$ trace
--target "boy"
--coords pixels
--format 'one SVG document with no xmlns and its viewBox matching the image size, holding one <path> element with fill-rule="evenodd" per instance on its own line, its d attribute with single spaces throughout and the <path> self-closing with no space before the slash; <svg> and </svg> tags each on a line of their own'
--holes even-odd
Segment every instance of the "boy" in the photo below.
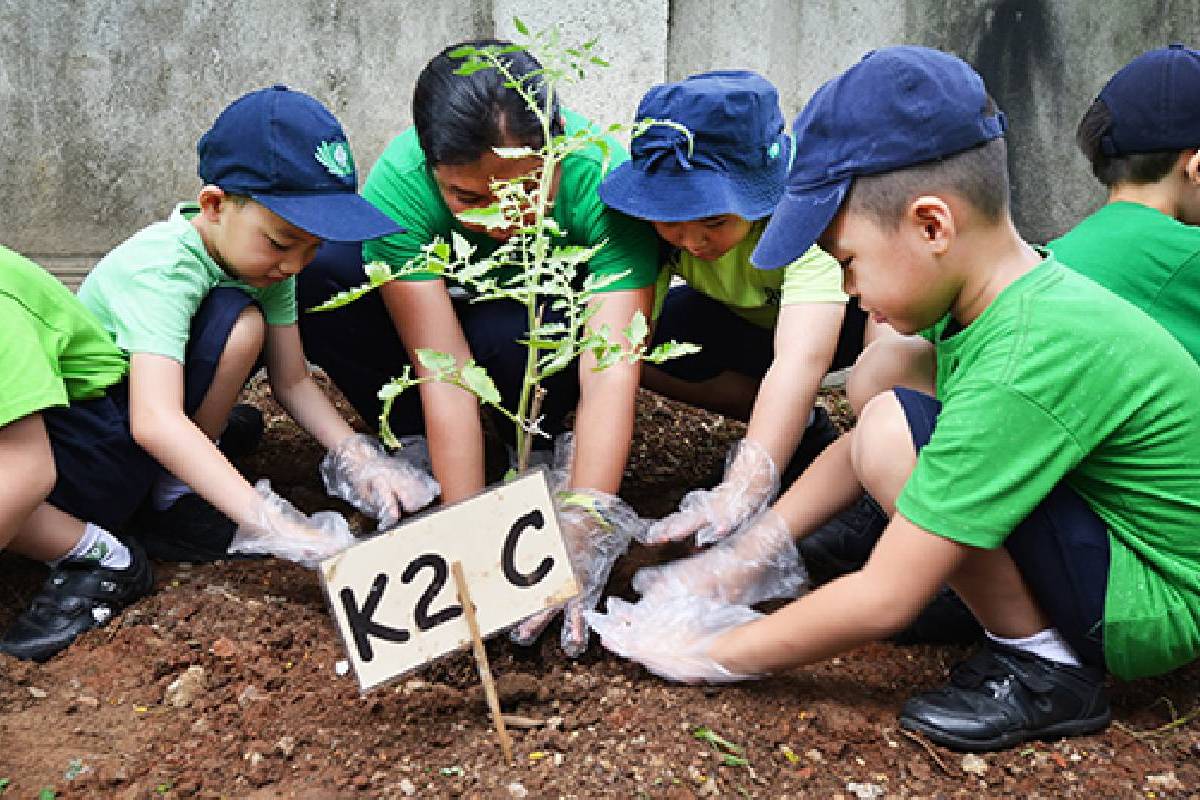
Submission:
<svg viewBox="0 0 1200 800">
<path fill-rule="evenodd" d="M 51 275 L 14 252 L 0 246 L 0 473 L 6 477 L 0 492 L 0 547 L 46 563 L 52 572 L 34 603 L 0 639 L 0 653 L 44 662 L 84 631 L 99 625 L 150 590 L 154 579 L 147 558 L 137 544 L 121 542 L 107 530 L 125 520 L 137 502 L 93 489 L 120 466 L 125 481 L 149 481 L 157 469 L 149 457 L 121 444 L 128 438 L 121 409 L 125 406 L 124 358 L 103 329 L 70 292 Z"/>
<path fill-rule="evenodd" d="M 733 680 L 815 661 L 892 632 L 909 621 L 944 581 L 955 588 L 989 633 L 982 650 L 952 672 L 950 686 L 910 699 L 899 723 L 943 745 L 971 751 L 1005 748 L 1023 740 L 1089 733 L 1104 728 L 1111 716 L 1104 690 L 1105 667 L 1122 679 L 1161 673 L 1193 660 L 1200 650 L 1200 545 L 1193 532 L 1200 505 L 1200 417 L 1191 402 L 1200 369 L 1177 342 L 1140 310 L 1021 241 L 1009 217 L 1003 114 L 994 110 L 978 75 L 957 57 L 918 46 L 877 50 L 817 92 L 794 124 L 798 154 L 785 197 L 754 256 L 759 267 L 779 267 L 818 238 L 845 270 L 845 286 L 874 317 L 909 335 L 947 319 L 937 330 L 937 398 L 901 388 L 870 400 L 854 432 L 828 448 L 774 508 L 789 533 L 800 538 L 866 487 L 893 515 L 864 568 L 835 580 L 770 616 L 757 617 L 730 592 L 655 598 L 595 620 L 607 645 L 653 664 L 659 672 L 684 680 Z M 658 574 L 658 582 L 703 592 L 706 553 Z M 751 549 L 763 536 L 754 527 L 730 539 L 730 548 Z M 757 577 L 743 570 L 724 579 L 742 583 Z"/>
<path fill-rule="evenodd" d="M 1198 361 L 1200 354 L 1200 227 L 1200 168 L 1200 53 L 1177 44 L 1144 53 L 1117 72 L 1101 91 L 1078 125 L 1076 140 L 1096 176 L 1108 191 L 1107 203 L 1049 246 L 1060 260 L 1143 309 L 1171 332 Z"/>
<path fill-rule="evenodd" d="M 700 344 L 702 352 L 643 369 L 642 384 L 664 395 L 747 421 L 747 435 L 732 451 L 723 481 L 713 489 L 692 492 L 683 499 L 681 510 L 652 526 L 650 541 L 678 540 L 694 533 L 702 544 L 728 535 L 773 500 L 783 471 L 786 486 L 838 435 L 826 413 L 813 403 L 825 372 L 849 366 L 862 348 L 866 319 L 855 303 L 848 309 L 838 264 L 816 245 L 777 272 L 756 271 L 749 260 L 784 189 L 792 151 L 774 86 L 755 72 L 719 70 L 652 87 L 639 104 L 636 119 L 668 120 L 686 129 L 656 124 L 633 139 L 630 160 L 614 168 L 599 187 L 600 198 L 611 208 L 648 221 L 673 252 L 656 288 L 661 310 L 655 328 L 653 344 L 674 340 Z M 687 283 L 670 287 L 675 274 Z"/>
</svg>

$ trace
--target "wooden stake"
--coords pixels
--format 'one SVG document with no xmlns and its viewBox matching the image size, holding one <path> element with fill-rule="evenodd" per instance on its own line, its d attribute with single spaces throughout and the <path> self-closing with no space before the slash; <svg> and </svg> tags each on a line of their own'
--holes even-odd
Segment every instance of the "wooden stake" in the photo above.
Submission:
<svg viewBox="0 0 1200 800">
<path fill-rule="evenodd" d="M 464 571 L 460 561 L 453 561 L 452 572 L 456 585 L 459 602 L 463 609 L 471 635 L 475 659 L 493 722 L 498 734 L 503 757 L 506 763 L 511 764 L 513 760 L 512 743 L 506 728 L 494 682 L 475 612 L 475 607 L 470 598 Z"/>
</svg>

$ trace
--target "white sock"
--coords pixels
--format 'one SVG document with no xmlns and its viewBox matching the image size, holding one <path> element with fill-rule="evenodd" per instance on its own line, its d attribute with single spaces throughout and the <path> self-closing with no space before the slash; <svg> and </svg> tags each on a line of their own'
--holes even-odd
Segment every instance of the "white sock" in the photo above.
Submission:
<svg viewBox="0 0 1200 800">
<path fill-rule="evenodd" d="M 184 495 L 194 491 L 189 486 L 168 472 L 164 472 L 158 478 L 152 491 L 151 500 L 154 509 L 158 511 L 165 511 L 177 500 Z"/>
<path fill-rule="evenodd" d="M 1030 653 L 1049 660 L 1075 667 L 1083 665 L 1069 644 L 1061 635 L 1056 628 L 1051 627 L 1043 630 L 1031 636 L 1013 639 L 998 636 L 988 631 L 987 635 L 989 639 L 1010 648 Z"/>
<path fill-rule="evenodd" d="M 105 529 L 92 523 L 86 523 L 83 535 L 73 548 L 61 558 L 46 563 L 52 567 L 57 566 L 61 561 L 69 559 L 90 560 L 98 561 L 101 566 L 112 569 L 125 569 L 131 562 L 131 554 L 126 546 Z"/>
</svg>

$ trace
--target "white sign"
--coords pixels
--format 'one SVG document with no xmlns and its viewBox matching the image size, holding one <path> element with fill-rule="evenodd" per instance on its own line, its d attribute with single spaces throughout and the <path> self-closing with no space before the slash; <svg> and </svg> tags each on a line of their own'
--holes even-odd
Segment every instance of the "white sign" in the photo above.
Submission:
<svg viewBox="0 0 1200 800">
<path fill-rule="evenodd" d="M 489 636 L 536 612 L 563 602 L 579 591 L 564 545 L 543 469 L 537 470 L 469 499 L 417 519 L 346 550 L 321 563 L 321 574 L 334 618 L 363 692 L 400 676 L 471 642 L 470 631 L 458 600 L 450 564 L 461 561 L 482 637 Z"/>
</svg>

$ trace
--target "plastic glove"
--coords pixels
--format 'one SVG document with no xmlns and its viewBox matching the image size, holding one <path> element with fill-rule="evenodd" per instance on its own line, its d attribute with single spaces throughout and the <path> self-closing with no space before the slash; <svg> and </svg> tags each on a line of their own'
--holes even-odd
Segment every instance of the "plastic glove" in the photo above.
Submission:
<svg viewBox="0 0 1200 800">
<path fill-rule="evenodd" d="M 403 448 L 394 455 L 389 455 L 380 442 L 369 435 L 355 434 L 346 438 L 328 452 L 320 464 L 320 472 L 328 494 L 344 500 L 377 520 L 379 530 L 391 528 L 399 521 L 401 510 L 412 513 L 429 504 L 440 491 L 438 483 L 423 469 L 414 463 L 422 456 L 419 452 L 406 453 L 410 448 Z"/>
<path fill-rule="evenodd" d="M 767 511 L 751 524 L 713 547 L 688 558 L 658 566 L 642 568 L 634 575 L 633 588 L 646 599 L 681 597 L 701 598 L 727 604 L 752 605 L 769 599 L 797 597 L 806 586 L 808 576 L 791 535 L 782 518 L 773 511 Z"/>
<path fill-rule="evenodd" d="M 581 587 L 581 593 L 561 607 L 538 612 L 518 624 L 510 634 L 513 641 L 522 645 L 530 645 L 560 610 L 564 615 L 561 639 L 562 650 L 569 656 L 577 657 L 586 650 L 590 634 L 583 614 L 597 605 L 614 563 L 627 549 L 644 524 L 635 511 L 617 497 L 596 490 L 578 489 L 557 494 L 558 515 L 569 557 Z"/>
<path fill-rule="evenodd" d="M 687 683 L 723 683 L 751 679 L 759 676 L 734 673 L 707 655 L 714 641 L 729 630 L 757 619 L 763 615 L 744 606 L 727 604 L 697 597 L 673 597 L 653 600 L 644 599 L 633 605 L 614 597 L 607 600 L 608 614 L 590 611 L 586 614 L 587 621 L 599 635 L 604 647 L 614 653 L 642 664 L 650 671 L 666 679 Z"/>
<path fill-rule="evenodd" d="M 318 512 L 310 516 L 299 511 L 289 502 L 271 490 L 269 481 L 261 478 L 255 487 L 260 496 L 244 523 L 236 531 L 228 549 L 229 553 L 267 554 L 294 561 L 310 568 L 316 568 L 321 561 L 344 550 L 356 542 L 344 517 L 333 511 Z"/>
<path fill-rule="evenodd" d="M 770 455 L 762 445 L 751 439 L 742 439 L 730 450 L 723 481 L 713 489 L 691 491 L 680 502 L 680 510 L 653 524 L 648 530 L 646 544 L 654 544 L 683 539 L 695 533 L 698 544 L 707 544 L 727 537 L 746 521 L 764 510 L 774 498 L 779 488 L 779 473 Z"/>
</svg>

